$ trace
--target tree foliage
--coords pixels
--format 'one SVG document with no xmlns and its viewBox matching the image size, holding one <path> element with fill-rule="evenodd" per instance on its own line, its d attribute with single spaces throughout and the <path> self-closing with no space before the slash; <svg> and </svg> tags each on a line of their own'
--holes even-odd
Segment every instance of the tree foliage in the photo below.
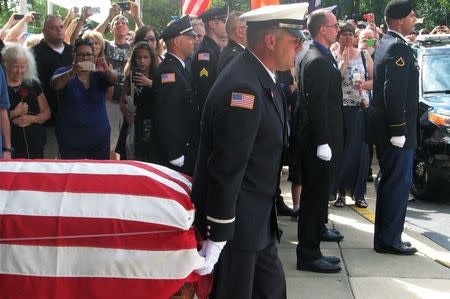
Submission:
<svg viewBox="0 0 450 299">
<path fill-rule="evenodd" d="M 373 12 L 376 16 L 377 23 L 379 26 L 384 15 L 384 9 L 389 0 L 322 0 L 323 6 L 338 5 L 337 14 L 338 19 L 351 18 L 361 18 L 363 13 L 368 12 Z M 142 7 L 141 7 L 144 23 L 153 25 L 159 30 L 163 29 L 170 20 L 172 15 L 180 15 L 181 11 L 181 0 L 141 0 Z M 418 28 L 426 27 L 431 30 L 434 26 L 439 25 L 445 21 L 447 25 L 450 20 L 450 0 L 415 0 L 416 5 L 415 9 L 417 17 L 424 17 L 426 22 L 422 25 L 418 25 Z M 250 10 L 250 0 L 212 0 L 212 6 L 219 7 L 217 6 L 229 5 L 230 9 L 244 12 Z M 8 19 L 12 12 L 16 12 L 19 0 L 0 0 L 0 25 L 3 25 Z M 47 0 L 28 0 L 28 6 L 29 10 L 39 12 L 44 17 L 47 13 Z M 40 32 L 42 27 L 43 18 L 37 22 L 30 23 L 28 27 L 30 32 Z M 67 13 L 66 9 L 54 5 L 55 11 L 64 17 Z M 296 2 L 296 0 L 281 0 L 280 3 L 291 3 Z M 113 0 L 114 3 L 120 0 Z"/>
</svg>

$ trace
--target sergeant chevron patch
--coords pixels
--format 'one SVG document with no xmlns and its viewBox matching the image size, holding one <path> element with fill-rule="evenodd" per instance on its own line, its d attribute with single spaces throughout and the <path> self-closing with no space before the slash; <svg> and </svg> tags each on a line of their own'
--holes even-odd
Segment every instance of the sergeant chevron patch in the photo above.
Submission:
<svg viewBox="0 0 450 299">
<path fill-rule="evenodd" d="M 208 70 L 207 72 L 206 68 L 202 68 L 200 72 L 200 77 L 204 77 L 202 76 L 208 77 Z"/>
</svg>

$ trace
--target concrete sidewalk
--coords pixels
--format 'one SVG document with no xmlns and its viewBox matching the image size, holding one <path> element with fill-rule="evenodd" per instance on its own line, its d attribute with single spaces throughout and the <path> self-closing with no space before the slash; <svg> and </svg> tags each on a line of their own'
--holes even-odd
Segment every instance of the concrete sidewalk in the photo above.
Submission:
<svg viewBox="0 0 450 299">
<path fill-rule="evenodd" d="M 280 217 L 280 225 L 284 232 L 279 249 L 279 255 L 282 261 L 286 275 L 288 294 L 288 298 L 319 298 L 348 299 L 353 298 L 362 299 L 373 298 L 394 299 L 405 298 L 409 299 L 416 298 L 450 298 L 450 269 L 434 260 L 439 260 L 444 264 L 450 261 L 450 253 L 421 235 L 413 233 L 406 228 L 404 240 L 408 240 L 421 252 L 412 256 L 400 256 L 376 253 L 373 249 L 373 224 L 368 219 L 373 218 L 374 202 L 374 191 L 370 190 L 368 194 L 369 209 L 355 210 L 350 206 L 339 208 L 330 207 L 330 222 L 328 226 L 338 229 L 345 237 L 342 242 L 322 242 L 322 252 L 326 255 L 332 255 L 341 257 L 343 269 L 339 274 L 323 274 L 296 270 L 297 223 L 290 220 L 290 217 Z M 285 199 L 286 203 L 290 204 L 290 185 L 283 174 L 282 185 L 282 193 Z M 358 212 L 366 213 L 361 216 Z"/>
</svg>

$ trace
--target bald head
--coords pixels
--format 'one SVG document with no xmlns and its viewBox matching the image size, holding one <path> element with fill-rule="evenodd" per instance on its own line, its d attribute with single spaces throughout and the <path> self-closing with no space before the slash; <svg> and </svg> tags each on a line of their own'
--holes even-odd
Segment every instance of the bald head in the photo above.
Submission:
<svg viewBox="0 0 450 299">
<path fill-rule="evenodd" d="M 239 43 L 243 45 L 246 45 L 247 41 L 246 26 L 246 22 L 244 21 L 239 20 L 239 18 L 242 14 L 243 13 L 239 12 L 234 11 L 236 12 L 231 12 L 228 17 L 226 23 L 226 30 L 228 39 L 230 39 Z"/>
</svg>

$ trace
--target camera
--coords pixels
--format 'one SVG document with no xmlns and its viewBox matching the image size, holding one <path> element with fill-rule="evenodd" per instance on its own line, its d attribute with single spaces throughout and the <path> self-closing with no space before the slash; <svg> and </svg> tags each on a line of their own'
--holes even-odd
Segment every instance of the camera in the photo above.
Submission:
<svg viewBox="0 0 450 299">
<path fill-rule="evenodd" d="M 366 46 L 369 47 L 374 47 L 376 42 L 376 40 L 374 39 L 367 39 L 364 41 Z"/>
<path fill-rule="evenodd" d="M 131 72 L 132 70 L 132 82 L 135 83 L 136 83 L 135 79 L 135 75 L 138 73 L 141 73 L 141 69 L 138 67 L 132 67 Z"/>
<path fill-rule="evenodd" d="M 41 14 L 39 13 L 32 13 L 34 20 L 35 21 L 36 21 L 40 20 Z"/>
<path fill-rule="evenodd" d="M 119 6 L 122 11 L 125 11 L 130 10 L 130 3 L 128 2 L 117 2 L 116 4 Z"/>
<path fill-rule="evenodd" d="M 13 14 L 13 18 L 16 20 L 20 20 L 24 18 L 24 14 Z"/>
<path fill-rule="evenodd" d="M 100 13 L 100 7 L 88 7 L 87 9 L 87 13 L 93 15 L 91 14 L 96 14 Z"/>
</svg>

